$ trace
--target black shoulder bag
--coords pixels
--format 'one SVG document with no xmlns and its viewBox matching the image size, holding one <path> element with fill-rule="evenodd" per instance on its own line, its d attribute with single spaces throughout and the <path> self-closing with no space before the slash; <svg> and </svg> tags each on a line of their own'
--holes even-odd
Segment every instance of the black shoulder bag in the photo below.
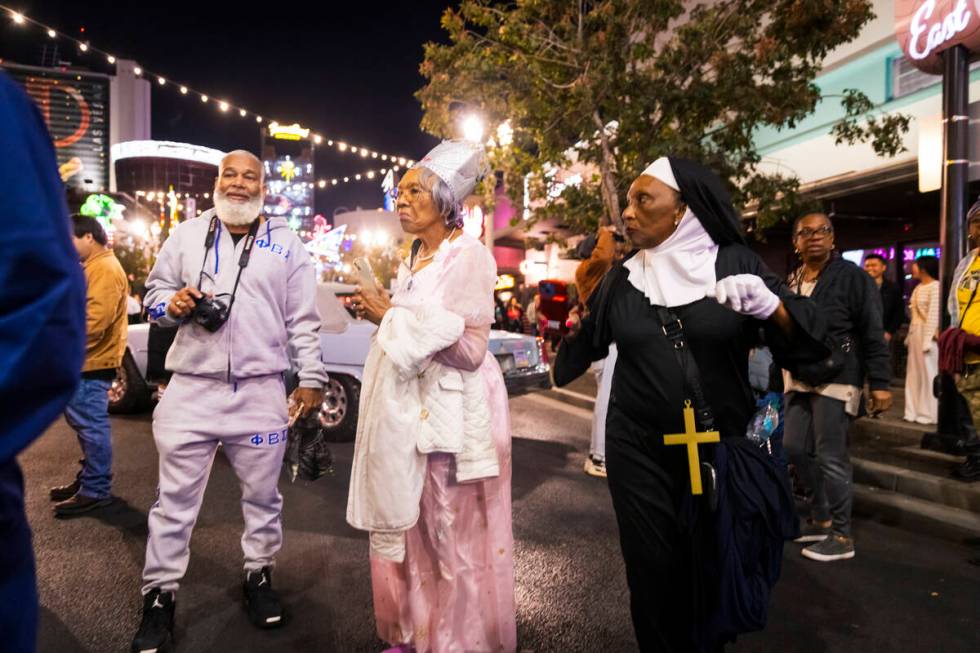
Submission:
<svg viewBox="0 0 980 653">
<path fill-rule="evenodd" d="M 828 334 L 824 343 L 830 350 L 830 355 L 820 361 L 797 364 L 792 372 L 793 376 L 810 386 L 815 387 L 829 383 L 835 379 L 844 369 L 847 356 L 851 351 L 854 345 L 850 336 L 846 335 L 839 340 Z M 802 283 L 802 269 L 801 267 L 794 292 L 798 293 Z M 816 290 L 816 285 L 810 296 L 811 300 Z"/>
<path fill-rule="evenodd" d="M 704 395 L 698 366 L 685 337 L 681 320 L 668 307 L 656 306 L 655 308 L 664 334 L 672 345 L 675 356 L 685 378 L 685 386 L 692 395 L 696 424 L 705 431 L 715 431 L 713 411 Z M 703 460 L 700 464 L 703 492 L 712 512 L 716 510 L 718 503 L 717 474 L 713 465 Z"/>
</svg>

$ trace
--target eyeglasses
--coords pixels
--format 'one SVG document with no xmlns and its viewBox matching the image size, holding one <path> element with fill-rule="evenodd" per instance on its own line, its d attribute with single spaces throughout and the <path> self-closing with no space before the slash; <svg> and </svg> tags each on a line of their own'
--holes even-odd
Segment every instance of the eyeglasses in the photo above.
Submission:
<svg viewBox="0 0 980 653">
<path fill-rule="evenodd" d="M 809 239 L 814 236 L 825 237 L 830 235 L 833 233 L 833 229 L 830 225 L 825 225 L 814 229 L 810 228 L 802 228 L 795 233 L 795 238 Z"/>
<path fill-rule="evenodd" d="M 391 192 L 392 199 L 396 200 L 400 197 L 404 197 L 409 203 L 413 204 L 419 201 L 424 194 L 432 192 L 416 184 L 409 187 L 403 190 L 398 187 L 393 188 Z"/>
</svg>

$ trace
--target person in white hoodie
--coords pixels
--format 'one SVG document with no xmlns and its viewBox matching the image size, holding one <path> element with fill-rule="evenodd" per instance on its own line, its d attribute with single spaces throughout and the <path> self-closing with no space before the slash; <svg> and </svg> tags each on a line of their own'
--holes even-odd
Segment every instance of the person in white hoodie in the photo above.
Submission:
<svg viewBox="0 0 980 653">
<path fill-rule="evenodd" d="M 322 388 L 327 379 L 321 358 L 314 268 L 301 241 L 282 218 L 260 216 L 264 195 L 263 164 L 248 151 L 233 151 L 222 159 L 214 190 L 215 208 L 178 225 L 164 244 L 148 280 L 144 303 L 151 320 L 162 326 L 180 326 L 165 365 L 174 374 L 153 416 L 154 439 L 159 453 L 158 499 L 148 514 L 148 540 L 142 590 L 144 598 L 142 622 L 132 644 L 132 652 L 173 650 L 175 593 L 189 563 L 189 542 L 219 443 L 241 483 L 245 531 L 243 536 L 245 601 L 250 621 L 262 629 L 284 625 L 284 609 L 272 588 L 271 571 L 282 542 L 281 498 L 278 485 L 290 416 L 316 411 L 322 402 Z M 287 402 L 284 374 L 291 367 L 298 370 L 299 386 Z"/>
<path fill-rule="evenodd" d="M 403 230 L 415 238 L 410 259 L 400 266 L 391 299 L 381 289 L 363 288 L 354 298 L 356 313 L 379 326 L 365 365 L 346 519 L 354 528 L 370 531 L 371 571 L 377 634 L 397 650 L 416 653 L 513 652 L 516 648 L 511 500 L 511 440 L 507 396 L 500 367 L 487 348 L 494 312 L 495 261 L 484 243 L 462 231 L 461 205 L 483 171 L 483 146 L 450 140 L 438 146 L 404 175 L 397 187 L 397 211 Z"/>
</svg>

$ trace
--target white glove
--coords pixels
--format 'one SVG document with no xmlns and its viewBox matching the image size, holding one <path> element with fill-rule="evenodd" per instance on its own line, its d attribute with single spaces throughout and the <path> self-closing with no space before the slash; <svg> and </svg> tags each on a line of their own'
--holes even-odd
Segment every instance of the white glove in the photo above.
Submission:
<svg viewBox="0 0 980 653">
<path fill-rule="evenodd" d="M 726 277 L 718 281 L 715 288 L 708 291 L 707 296 L 713 296 L 721 304 L 728 307 L 737 313 L 762 320 L 768 319 L 778 308 L 780 304 L 780 300 L 778 296 L 768 289 L 761 277 L 750 274 L 741 274 Z"/>
</svg>

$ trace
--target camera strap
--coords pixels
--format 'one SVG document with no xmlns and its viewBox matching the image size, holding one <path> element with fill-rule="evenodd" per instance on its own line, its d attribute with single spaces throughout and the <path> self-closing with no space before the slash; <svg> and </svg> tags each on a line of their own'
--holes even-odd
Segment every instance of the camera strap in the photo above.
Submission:
<svg viewBox="0 0 980 653">
<path fill-rule="evenodd" d="M 234 301 L 237 291 L 243 270 L 247 267 L 255 240 L 259 225 L 260 219 L 256 218 L 251 224 L 248 232 L 245 238 L 245 242 L 242 253 L 239 259 L 239 268 L 229 302 L 228 308 L 229 312 Z M 205 242 L 205 251 L 199 276 L 198 289 L 200 289 L 202 283 L 207 260 L 208 253 L 215 243 L 218 226 L 218 218 L 215 214 L 211 219 Z"/>
</svg>

